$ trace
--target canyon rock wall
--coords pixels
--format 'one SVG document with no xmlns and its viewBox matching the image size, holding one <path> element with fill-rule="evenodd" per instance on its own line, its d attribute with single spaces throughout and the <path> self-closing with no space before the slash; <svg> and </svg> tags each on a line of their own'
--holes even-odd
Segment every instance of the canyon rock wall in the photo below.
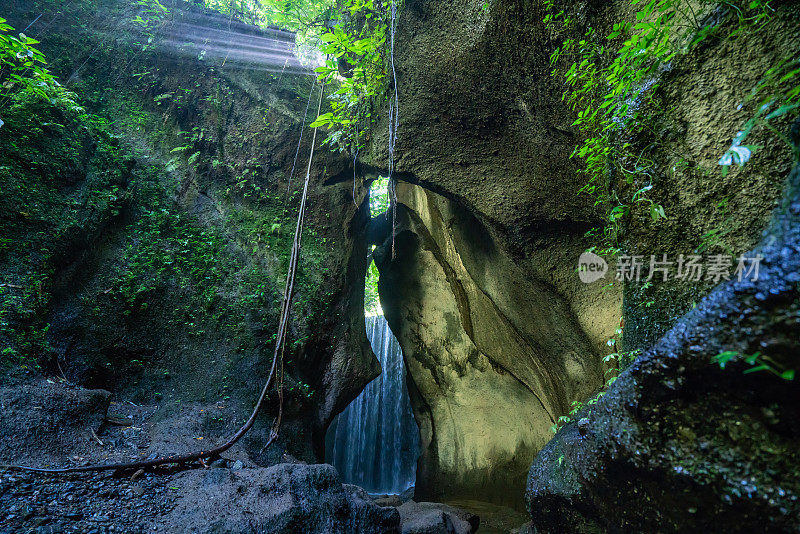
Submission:
<svg viewBox="0 0 800 534">
<path fill-rule="evenodd" d="M 496 240 L 483 224 L 457 204 L 417 186 L 402 184 L 398 191 L 398 229 L 395 239 L 395 259 L 391 260 L 391 237 L 374 252 L 380 273 L 379 290 L 387 319 L 405 352 L 413 410 L 420 427 L 422 454 L 417 468 L 416 499 L 438 500 L 450 497 L 488 499 L 519 506 L 520 494 L 507 488 L 519 488 L 534 454 L 548 441 L 558 415 L 568 411 L 571 401 L 585 398 L 599 388 L 603 380 L 603 367 L 590 339 L 580 327 L 569 305 L 546 283 L 528 278 L 523 270 L 498 251 Z"/>
<path fill-rule="evenodd" d="M 560 85 L 549 75 L 548 48 L 531 44 L 550 42 L 541 24 L 543 7 L 534 3 L 498 2 L 486 9 L 483 2 L 408 1 L 400 14 L 395 59 L 401 105 L 396 178 L 400 179 L 396 259 L 392 260 L 388 238 L 376 252 L 384 311 L 405 352 L 424 449 L 418 467 L 416 494 L 422 498 L 476 497 L 519 505 L 526 464 L 552 435 L 550 428 L 572 405 L 599 390 L 604 382 L 602 356 L 621 319 L 621 293 L 616 289 L 581 284 L 575 272 L 578 257 L 590 244 L 584 235 L 601 217 L 590 199 L 576 194 L 583 180 L 569 156 L 578 138 L 570 125 L 574 119 L 560 99 Z M 377 168 L 386 167 L 386 125 L 379 123 L 365 161 Z"/>
<path fill-rule="evenodd" d="M 602 357 L 616 349 L 646 349 L 713 288 L 714 282 L 618 283 L 581 284 L 576 273 L 578 255 L 589 247 L 603 245 L 585 232 L 605 222 L 593 196 L 578 193 L 586 181 L 578 160 L 569 158 L 583 135 L 572 125 L 576 117 L 561 99 L 566 86 L 561 77 L 551 75 L 550 53 L 567 38 L 582 38 L 588 27 L 605 37 L 619 21 L 637 21 L 629 2 L 555 2 L 555 13 L 562 9 L 575 20 L 570 30 L 552 31 L 544 26 L 545 5 L 530 1 L 468 1 L 408 0 L 399 14 L 395 59 L 400 106 L 395 178 L 399 180 L 395 259 L 391 259 L 386 234 L 376 241 L 384 310 L 405 351 L 410 381 L 418 386 L 415 403 L 425 451 L 418 466 L 418 492 L 439 496 L 468 494 L 484 483 L 488 499 L 508 500 L 504 487 L 519 487 L 515 453 L 529 457 L 548 439 L 544 429 L 568 411 L 571 400 L 585 400 L 604 384 Z M 629 214 L 619 225 L 618 242 L 623 254 L 657 255 L 743 253 L 754 246 L 780 196 L 791 162 L 789 147 L 766 131 L 754 132 L 751 141 L 763 147 L 748 165 L 722 176 L 718 161 L 753 110 L 739 105 L 768 69 L 798 48 L 798 6 L 785 2 L 773 4 L 768 31 L 743 30 L 731 39 L 739 23 L 730 5 L 693 5 L 699 24 L 716 26 L 719 35 L 686 55 L 678 55 L 658 73 L 658 88 L 645 113 L 655 118 L 626 141 L 655 163 L 631 182 L 611 172 L 604 187 L 628 206 Z M 389 167 L 386 119 L 373 130 L 368 152 L 361 154 L 365 176 Z M 652 222 L 646 201 L 635 202 L 634 193 L 644 187 L 650 200 L 664 207 L 667 218 Z M 476 421 L 493 430 L 480 433 Z"/>
<path fill-rule="evenodd" d="M 2 287 L 4 364 L 40 365 L 46 371 L 90 387 L 103 388 L 156 412 L 152 440 L 160 449 L 193 449 L 228 435 L 246 420 L 269 371 L 296 216 L 311 143 L 310 130 L 304 134 L 292 182 L 288 184 L 314 75 L 291 66 L 238 63 L 204 55 L 197 45 L 167 46 L 168 37 L 184 23 L 205 24 L 208 31 L 231 30 L 230 20 L 174 3 L 165 19 L 151 25 L 153 47 L 135 16 L 149 17 L 135 1 L 74 2 L 54 12 L 53 1 L 12 2 L 4 16 L 19 29 L 38 19 L 28 33 L 38 36 L 54 74 L 77 95 L 74 108 L 23 100 L 4 117 L 2 149 L 2 236 L 21 245 L 2 249 Z M 271 391 L 265 414 L 243 443 L 247 453 L 257 462 L 271 463 L 284 453 L 310 461 L 321 456 L 325 430 L 330 420 L 381 370 L 366 339 L 363 315 L 363 276 L 367 265 L 363 234 L 368 217 L 367 204 L 354 205 L 351 185 L 323 185 L 327 175 L 345 169 L 348 162 L 318 145 L 311 176 L 302 254 L 286 356 L 284 428 L 279 446 L 261 450 L 277 410 L 277 393 Z M 270 37 L 259 29 L 235 24 L 228 44 L 234 52 L 255 36 Z"/>
</svg>

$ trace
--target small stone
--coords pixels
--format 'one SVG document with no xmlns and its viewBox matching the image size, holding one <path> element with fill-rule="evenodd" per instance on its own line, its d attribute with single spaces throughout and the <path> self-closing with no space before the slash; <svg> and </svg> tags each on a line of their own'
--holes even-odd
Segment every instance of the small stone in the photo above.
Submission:
<svg viewBox="0 0 800 534">
<path fill-rule="evenodd" d="M 243 469 L 244 465 L 242 461 L 240 460 L 236 460 L 232 467 L 233 470 L 238 470 Z"/>
<path fill-rule="evenodd" d="M 33 522 L 33 527 L 38 527 L 46 524 L 51 521 L 51 518 L 47 517 L 38 517 L 40 518 L 36 518 Z"/>
</svg>

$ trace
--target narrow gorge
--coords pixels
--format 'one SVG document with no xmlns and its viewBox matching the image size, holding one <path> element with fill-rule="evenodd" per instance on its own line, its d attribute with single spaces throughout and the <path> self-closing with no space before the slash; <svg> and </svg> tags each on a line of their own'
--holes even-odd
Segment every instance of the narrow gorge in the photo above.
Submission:
<svg viewBox="0 0 800 534">
<path fill-rule="evenodd" d="M 327 533 L 797 532 L 800 527 L 800 391 L 795 373 L 800 363 L 800 5 L 790 0 L 580 0 L 0 0 L 0 519 L 0 533 L 136 532 Z"/>
</svg>

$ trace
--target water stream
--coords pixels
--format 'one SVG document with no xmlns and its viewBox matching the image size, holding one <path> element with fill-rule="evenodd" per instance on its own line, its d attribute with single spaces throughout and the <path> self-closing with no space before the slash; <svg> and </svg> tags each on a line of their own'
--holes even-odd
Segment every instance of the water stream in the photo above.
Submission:
<svg viewBox="0 0 800 534">
<path fill-rule="evenodd" d="M 362 392 L 334 421 L 329 428 L 326 441 L 326 459 L 336 467 L 344 483 L 357 484 L 373 494 L 399 494 L 414 485 L 416 462 L 419 451 L 419 432 L 412 413 L 405 378 L 405 368 L 400 347 L 383 316 L 366 317 L 367 336 L 383 370 L 380 376 L 368 384 Z"/>
</svg>

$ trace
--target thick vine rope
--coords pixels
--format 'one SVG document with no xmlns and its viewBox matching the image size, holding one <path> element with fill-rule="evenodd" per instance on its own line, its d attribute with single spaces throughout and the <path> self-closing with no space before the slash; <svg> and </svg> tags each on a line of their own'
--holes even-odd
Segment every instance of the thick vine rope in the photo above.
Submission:
<svg viewBox="0 0 800 534">
<path fill-rule="evenodd" d="M 397 132 L 399 125 L 399 95 L 397 86 L 397 82 L 394 53 L 395 47 L 396 19 L 397 11 L 396 0 L 392 0 L 391 7 L 390 42 L 390 57 L 394 95 L 394 99 L 389 104 L 389 137 L 388 141 L 389 163 L 389 185 L 387 193 L 389 195 L 392 214 L 391 255 L 391 259 L 394 260 L 396 256 L 395 244 L 397 209 L 396 178 L 393 177 L 395 164 L 395 146 L 397 138 Z"/>
</svg>

